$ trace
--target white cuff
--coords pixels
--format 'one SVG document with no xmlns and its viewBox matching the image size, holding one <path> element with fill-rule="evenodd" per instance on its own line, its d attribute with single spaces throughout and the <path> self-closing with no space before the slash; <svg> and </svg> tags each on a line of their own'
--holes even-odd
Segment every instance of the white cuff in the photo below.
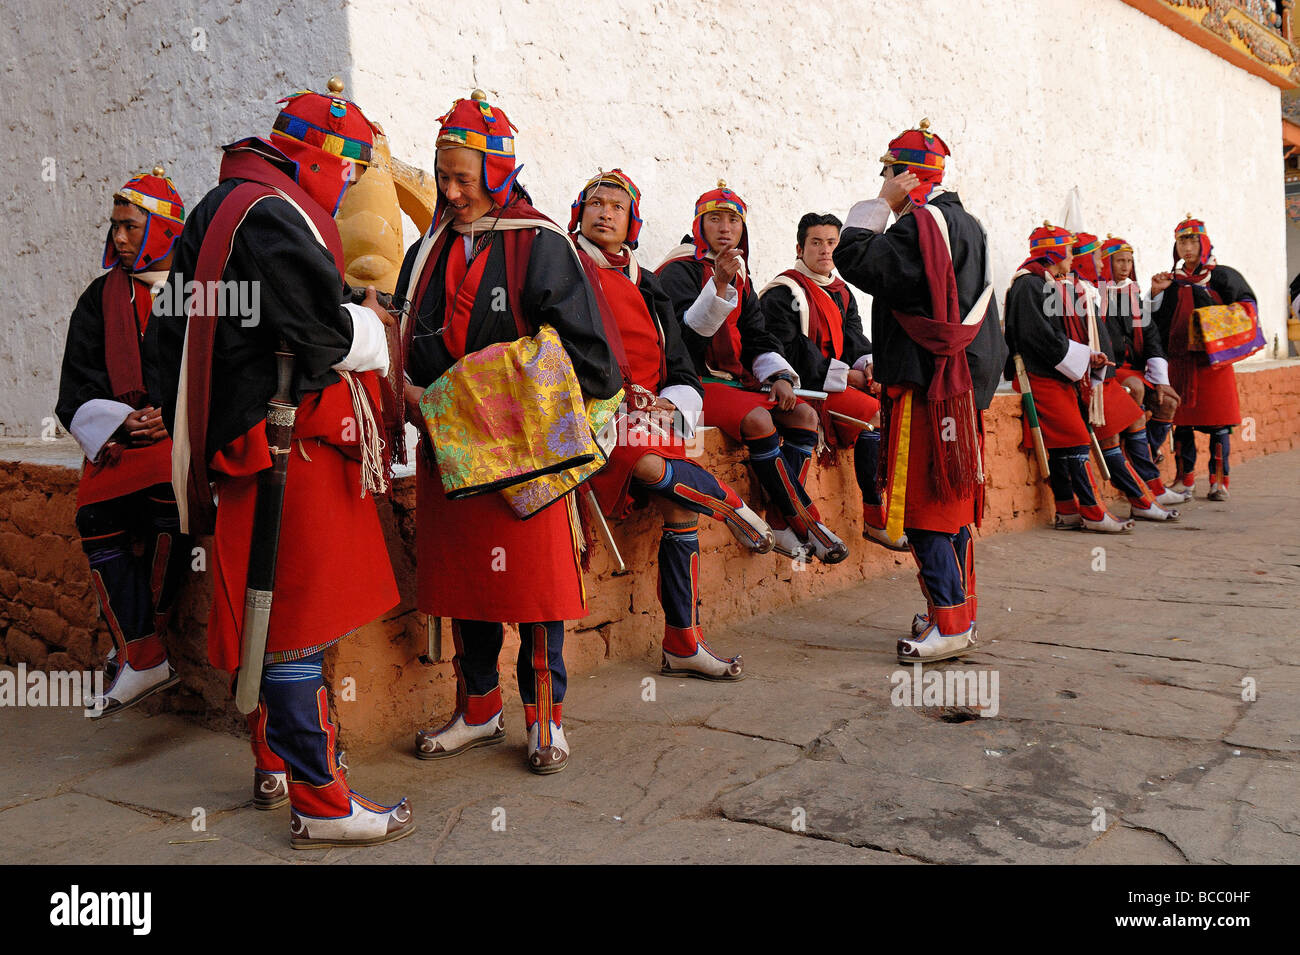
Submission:
<svg viewBox="0 0 1300 955">
<path fill-rule="evenodd" d="M 381 376 L 387 375 L 389 366 L 389 355 L 384 323 L 369 307 L 352 303 L 342 305 L 352 317 L 353 337 L 350 351 L 342 361 L 332 366 L 334 370 L 354 372 L 378 371 Z"/>
<path fill-rule="evenodd" d="M 134 409 L 127 404 L 110 399 L 91 399 L 78 408 L 70 424 L 69 431 L 82 448 L 87 459 L 92 462 L 96 461 L 108 441 Z"/>
<path fill-rule="evenodd" d="M 1082 379 L 1089 369 L 1091 358 L 1091 348 L 1081 343 L 1069 340 L 1066 356 L 1054 367 L 1057 371 L 1071 380 L 1076 381 Z"/>
<path fill-rule="evenodd" d="M 1162 291 L 1150 299 L 1150 309 L 1153 313 L 1159 309 L 1164 295 L 1164 291 Z"/>
<path fill-rule="evenodd" d="M 776 352 L 768 352 L 759 355 L 753 363 L 752 372 L 760 383 L 767 383 L 772 376 L 784 372 L 793 376 L 795 380 L 793 384 L 794 389 L 800 387 L 799 376 L 782 355 Z"/>
<path fill-rule="evenodd" d="M 1168 363 L 1165 358 L 1157 357 L 1152 357 L 1147 359 L 1145 370 L 1145 376 L 1152 384 L 1161 385 L 1169 385 L 1168 368 Z"/>
<path fill-rule="evenodd" d="M 849 365 L 837 359 L 831 359 L 822 389 L 829 393 L 846 391 L 848 385 L 848 379 Z"/>
<path fill-rule="evenodd" d="M 659 396 L 673 403 L 676 407 L 680 415 L 684 430 L 682 437 L 688 438 L 695 433 L 702 411 L 702 396 L 691 385 L 669 385 L 662 389 Z"/>
<path fill-rule="evenodd" d="M 881 197 L 858 202 L 853 205 L 845 219 L 843 228 L 862 228 L 875 233 L 881 233 L 885 231 L 889 217 L 892 211 L 887 200 Z"/>
<path fill-rule="evenodd" d="M 722 326 L 739 301 L 739 297 L 735 288 L 729 285 L 726 289 L 727 298 L 719 297 L 716 293 L 716 286 L 711 279 L 704 287 L 695 301 L 687 310 L 684 317 L 685 324 L 702 337 L 711 338 Z"/>
<path fill-rule="evenodd" d="M 866 372 L 866 367 L 873 364 L 873 357 L 871 353 L 869 353 L 862 356 L 856 360 L 852 367 L 853 370 Z"/>
</svg>

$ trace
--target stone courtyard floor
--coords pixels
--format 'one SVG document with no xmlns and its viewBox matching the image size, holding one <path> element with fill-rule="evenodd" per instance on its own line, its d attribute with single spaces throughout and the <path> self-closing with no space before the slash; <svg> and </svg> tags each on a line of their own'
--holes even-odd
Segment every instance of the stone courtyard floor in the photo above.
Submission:
<svg viewBox="0 0 1300 955">
<path fill-rule="evenodd" d="M 507 742 L 443 762 L 419 762 L 405 740 L 386 752 L 351 759 L 354 788 L 380 802 L 410 797 L 419 830 L 403 841 L 379 848 L 296 852 L 288 847 L 288 809 L 261 813 L 251 808 L 251 758 L 245 741 L 171 717 L 128 713 L 96 723 L 67 708 L 0 708 L 0 862 L 214 864 L 230 863 L 679 862 L 704 863 L 1300 863 L 1300 647 L 1295 625 L 1300 604 L 1299 451 L 1254 459 L 1234 469 L 1231 502 L 1187 504 L 1179 525 L 1141 525 L 1130 538 L 1036 530 L 977 541 L 982 652 L 934 669 L 997 677 L 996 715 L 980 717 L 972 706 L 899 706 L 894 643 L 921 603 L 911 569 L 708 636 L 719 651 L 744 654 L 748 678 L 734 686 L 664 678 L 646 664 L 619 662 L 572 682 L 564 707 L 573 756 L 565 773 L 537 778 L 524 769 L 522 712 L 516 702 L 507 709 Z"/>
</svg>

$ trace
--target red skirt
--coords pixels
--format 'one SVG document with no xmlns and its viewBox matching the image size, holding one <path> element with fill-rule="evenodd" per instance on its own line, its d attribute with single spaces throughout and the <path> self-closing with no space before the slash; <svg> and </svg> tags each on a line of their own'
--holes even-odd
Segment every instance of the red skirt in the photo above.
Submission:
<svg viewBox="0 0 1300 955">
<path fill-rule="evenodd" d="M 122 496 L 159 484 L 171 483 L 171 458 L 172 442 L 170 438 L 165 438 L 153 444 L 139 448 L 123 448 L 121 457 L 114 462 L 97 465 L 86 460 L 78 487 L 76 505 L 81 507 Z"/>
<path fill-rule="evenodd" d="M 1045 447 L 1051 449 L 1087 446 L 1091 443 L 1079 404 L 1078 391 L 1074 383 L 1027 373 L 1029 379 Z M 1033 448 L 1032 437 L 1027 420 L 1023 424 L 1024 447 Z M 1019 381 L 1012 382 L 1015 391 L 1020 392 Z"/>
<path fill-rule="evenodd" d="M 740 425 L 743 418 L 757 406 L 771 411 L 774 406 L 770 394 L 751 391 L 714 382 L 705 382 L 701 424 L 719 428 L 737 442 L 743 442 Z"/>
<path fill-rule="evenodd" d="M 1179 406 L 1174 419 L 1175 426 L 1234 426 L 1240 424 L 1241 418 L 1234 366 L 1230 363 L 1217 366 L 1193 365 L 1195 404 L 1187 405 L 1187 395 L 1180 396 L 1185 400 Z"/>
<path fill-rule="evenodd" d="M 493 492 L 454 501 L 447 499 L 438 476 L 426 462 L 423 447 L 417 453 L 417 548 L 418 608 L 426 613 L 452 618 L 510 623 L 581 619 L 588 613 L 578 545 L 570 515 L 572 494 L 524 521 L 517 517 L 499 493 Z"/>
<path fill-rule="evenodd" d="M 638 462 L 647 454 L 653 454 L 668 460 L 683 460 L 687 458 L 687 447 L 675 431 L 667 438 L 651 435 L 644 430 L 620 429 L 619 441 L 605 466 L 588 481 L 604 513 L 609 519 L 622 519 L 635 507 L 645 507 L 645 500 L 636 498 L 630 493 L 633 472 Z M 638 438 L 644 439 L 644 443 L 638 443 Z"/>
<path fill-rule="evenodd" d="M 842 392 L 832 393 L 821 403 L 825 412 L 835 411 L 868 423 L 879 412 L 880 404 L 876 398 L 856 388 L 849 388 Z M 851 448 L 863 430 L 857 426 L 832 418 L 828 414 L 823 420 L 823 428 L 828 443 L 837 448 Z M 828 419 L 831 426 L 825 426 Z"/>
<path fill-rule="evenodd" d="M 887 529 L 896 536 L 899 516 L 903 527 L 953 534 L 977 520 L 981 504 L 979 492 L 944 502 L 938 498 L 931 479 L 938 457 L 925 391 L 911 386 L 889 386 L 890 405 L 887 456 L 882 463 L 888 470 L 889 484 L 885 497 Z"/>
<path fill-rule="evenodd" d="M 325 644 L 372 620 L 399 603 L 399 596 L 373 495 L 361 498 L 360 463 L 330 440 L 340 440 L 338 423 L 355 421 L 348 386 L 343 381 L 303 398 L 289 459 L 267 652 L 300 650 Z M 232 673 L 239 665 L 246 581 L 257 488 L 257 471 L 270 465 L 263 421 L 220 453 L 213 461 L 219 499 L 212 548 L 213 597 L 208 630 L 209 657 L 214 666 Z M 300 439 L 310 460 L 304 458 L 299 448 Z"/>
<path fill-rule="evenodd" d="M 1120 434 L 1130 426 L 1144 417 L 1144 412 L 1116 377 L 1106 379 L 1103 388 L 1103 396 L 1105 424 L 1095 428 L 1094 433 L 1100 441 Z"/>
</svg>

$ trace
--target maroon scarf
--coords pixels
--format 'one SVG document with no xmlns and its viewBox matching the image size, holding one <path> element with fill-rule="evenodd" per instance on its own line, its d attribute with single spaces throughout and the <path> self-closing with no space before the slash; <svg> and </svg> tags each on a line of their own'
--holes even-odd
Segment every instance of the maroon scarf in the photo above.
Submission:
<svg viewBox="0 0 1300 955">
<path fill-rule="evenodd" d="M 843 354 L 844 330 L 844 316 L 847 309 L 847 287 L 843 280 L 836 276 L 829 285 L 821 286 L 796 269 L 790 269 L 782 274 L 800 285 L 814 315 L 810 315 L 808 337 L 812 340 L 824 357 L 839 360 Z"/>
<path fill-rule="evenodd" d="M 1213 266 L 1206 267 L 1201 262 L 1191 274 L 1182 269 L 1172 273 L 1177 296 L 1175 311 L 1169 327 L 1168 357 L 1170 384 L 1180 397 L 1184 406 L 1191 407 L 1197 403 L 1197 393 L 1195 368 L 1201 362 L 1198 354 L 1189 350 L 1189 340 L 1195 302 L 1193 289 L 1199 286 L 1207 293 L 1215 304 L 1222 304 L 1222 299 L 1208 284 Z"/>
<path fill-rule="evenodd" d="M 282 192 L 291 199 L 309 216 L 330 252 L 338 269 L 340 298 L 343 290 L 344 259 L 341 240 L 335 221 L 288 176 L 250 148 L 228 150 L 220 167 L 220 181 L 246 179 L 223 199 L 202 240 L 194 277 L 201 294 L 192 296 L 188 318 L 187 409 L 189 418 L 190 460 L 188 487 L 190 533 L 211 533 L 215 525 L 215 513 L 207 467 L 207 445 L 212 379 L 212 364 L 216 330 L 220 316 L 208 313 L 206 288 L 222 279 L 238 225 L 256 200 Z"/>
<path fill-rule="evenodd" d="M 963 326 L 953 265 L 939 226 L 928 212 L 917 211 L 914 215 L 918 228 L 918 241 L 931 301 L 932 317 L 892 311 L 894 318 L 913 342 L 934 357 L 934 370 L 926 396 L 929 407 L 933 446 L 941 465 L 931 476 L 940 500 L 949 501 L 977 493 L 981 482 L 980 443 L 972 380 L 965 349 L 978 335 L 983 323 Z M 956 425 L 956 440 L 943 440 L 946 419 Z"/>
<path fill-rule="evenodd" d="M 1065 331 L 1071 340 L 1089 346 L 1087 331 L 1075 307 L 1074 286 L 1053 275 L 1040 260 L 1023 263 L 1020 270 L 1029 272 L 1042 278 L 1046 282 L 1054 285 L 1056 294 L 1063 307 L 1064 314 L 1063 319 Z M 1081 412 L 1086 423 L 1088 419 L 1087 409 L 1091 403 L 1092 389 L 1090 369 L 1074 384 L 1082 405 Z"/>
<path fill-rule="evenodd" d="M 115 265 L 108 274 L 102 290 L 101 305 L 103 315 L 105 360 L 111 389 L 115 399 L 138 409 L 147 396 L 143 380 L 140 349 L 141 337 L 148 320 L 152 304 L 152 296 L 148 293 L 134 288 L 135 281 L 121 265 Z"/>
</svg>

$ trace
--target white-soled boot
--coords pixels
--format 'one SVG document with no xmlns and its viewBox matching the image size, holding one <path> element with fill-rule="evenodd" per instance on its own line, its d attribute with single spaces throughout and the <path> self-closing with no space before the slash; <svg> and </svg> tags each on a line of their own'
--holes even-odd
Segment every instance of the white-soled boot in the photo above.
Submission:
<svg viewBox="0 0 1300 955">
<path fill-rule="evenodd" d="M 897 658 L 902 663 L 918 662 L 923 663 L 940 661 L 960 656 L 978 649 L 973 627 L 960 634 L 945 636 L 940 633 L 937 626 L 931 625 L 919 636 L 898 640 Z"/>
<path fill-rule="evenodd" d="M 553 774 L 566 768 L 570 750 L 562 726 L 551 721 L 550 726 L 551 744 L 542 748 L 540 744 L 540 722 L 535 722 L 528 729 L 527 755 L 529 769 L 536 774 Z"/>
<path fill-rule="evenodd" d="M 1179 520 L 1180 512 L 1176 509 L 1162 507 L 1158 503 L 1154 503 L 1150 508 L 1143 509 L 1136 507 L 1131 508 L 1131 518 L 1161 522 Z"/>
<path fill-rule="evenodd" d="M 180 680 L 169 661 L 165 660 L 153 667 L 138 671 L 127 661 L 121 661 L 111 684 L 100 697 L 88 693 L 85 699 L 86 716 L 92 719 L 99 719 L 126 709 L 155 693 L 175 685 Z"/>
<path fill-rule="evenodd" d="M 1135 520 L 1119 521 L 1107 511 L 1101 521 L 1089 520 L 1086 516 L 1082 518 L 1083 527 L 1087 530 L 1100 533 L 1117 534 L 1131 534 L 1135 526 Z"/>
<path fill-rule="evenodd" d="M 417 732 L 416 755 L 422 759 L 437 759 L 453 757 L 475 747 L 500 743 L 505 737 L 503 712 L 499 711 L 484 723 L 472 724 L 467 722 L 464 713 L 457 712 L 450 721 L 438 730 L 428 730 Z"/>
<path fill-rule="evenodd" d="M 870 525 L 864 525 L 863 538 L 876 543 L 888 549 L 898 551 L 907 551 L 909 547 L 906 534 L 902 534 L 896 539 L 890 537 L 885 529 L 877 528 Z"/>
<path fill-rule="evenodd" d="M 303 815 L 295 810 L 291 812 L 290 832 L 292 849 L 302 849 L 378 845 L 400 839 L 414 831 L 415 825 L 411 809 L 405 798 L 393 807 L 380 806 L 353 793 L 351 797 L 351 812 L 346 816 L 335 818 L 322 818 Z"/>
</svg>

